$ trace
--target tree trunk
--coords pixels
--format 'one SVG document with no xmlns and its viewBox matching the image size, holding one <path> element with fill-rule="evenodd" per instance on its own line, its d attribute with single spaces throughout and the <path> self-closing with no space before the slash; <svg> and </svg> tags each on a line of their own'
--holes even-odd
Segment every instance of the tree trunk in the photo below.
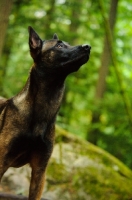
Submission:
<svg viewBox="0 0 132 200">
<path fill-rule="evenodd" d="M 111 58 L 110 51 L 107 38 L 107 35 L 105 35 L 104 44 L 103 50 L 101 58 L 101 63 L 99 71 L 99 75 L 95 91 L 95 106 L 97 106 L 97 108 L 99 108 L 100 105 L 99 101 L 103 98 L 106 88 L 106 78 L 108 74 L 109 70 L 109 66 Z M 92 127 L 95 127 L 90 131 L 89 131 L 87 139 L 91 142 L 95 144 L 97 144 L 98 139 L 101 132 L 100 132 L 98 124 L 99 124 L 100 113 L 99 109 L 96 109 L 97 110 L 93 112 L 92 123 Z M 112 35 L 114 31 L 114 28 L 116 20 L 117 10 L 118 4 L 118 0 L 111 0 L 110 10 L 109 15 L 109 22 L 111 30 Z"/>
<path fill-rule="evenodd" d="M 105 36 L 103 52 L 102 53 L 101 60 L 101 64 L 99 72 L 99 77 L 97 83 L 95 94 L 95 99 L 99 99 L 103 98 L 104 92 L 105 94 L 106 84 L 106 78 L 108 74 L 110 61 L 111 58 L 108 44 L 107 37 L 108 36 Z M 113 34 L 113 32 L 116 20 L 117 10 L 118 0 L 111 0 L 111 5 L 109 15 L 109 22 L 112 34 Z"/>
<path fill-rule="evenodd" d="M 48 11 L 47 9 L 47 13 L 45 17 L 45 23 L 44 21 L 45 26 L 44 24 L 45 34 L 45 38 L 52 38 L 53 37 L 53 33 L 50 27 L 51 23 L 54 21 L 54 17 L 55 5 L 55 0 L 49 0 L 49 6 L 50 4 Z"/>
<path fill-rule="evenodd" d="M 9 15 L 11 11 L 11 9 L 13 2 L 12 0 L 0 0 L 0 59 L 1 57 L 4 44 L 5 37 L 6 33 L 6 30 L 8 25 L 8 21 Z M 0 65 L 0 92 L 1 96 L 3 93 L 2 84 L 3 86 L 2 82 L 3 84 L 3 79 L 5 72 L 6 68 L 1 63 Z"/>
<path fill-rule="evenodd" d="M 0 0 L 0 56 L 1 58 L 2 51 L 4 44 L 4 42 L 6 31 L 7 28 L 9 15 L 11 11 L 11 9 L 13 2 L 12 0 Z"/>
</svg>

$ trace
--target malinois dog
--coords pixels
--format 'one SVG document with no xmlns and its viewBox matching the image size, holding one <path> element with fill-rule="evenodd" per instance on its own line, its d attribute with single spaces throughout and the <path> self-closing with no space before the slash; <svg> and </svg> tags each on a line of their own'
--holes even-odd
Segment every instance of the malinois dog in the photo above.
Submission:
<svg viewBox="0 0 132 200">
<path fill-rule="evenodd" d="M 30 164 L 32 170 L 28 200 L 40 200 L 44 185 L 45 173 L 46 168 L 53 149 L 55 134 L 55 124 L 56 116 L 60 107 L 64 91 L 64 81 L 69 74 L 78 70 L 82 65 L 88 61 L 90 53 L 90 46 L 85 44 L 86 45 L 71 46 L 66 42 L 59 40 L 58 36 L 55 33 L 52 40 L 42 40 L 34 30 L 29 26 L 29 44 L 31 57 L 33 58 L 34 63 L 31 69 L 27 82 L 21 92 L 15 96 L 7 100 L 3 99 L 0 100 L 0 179 L 9 167 L 20 167 L 28 163 Z"/>
</svg>

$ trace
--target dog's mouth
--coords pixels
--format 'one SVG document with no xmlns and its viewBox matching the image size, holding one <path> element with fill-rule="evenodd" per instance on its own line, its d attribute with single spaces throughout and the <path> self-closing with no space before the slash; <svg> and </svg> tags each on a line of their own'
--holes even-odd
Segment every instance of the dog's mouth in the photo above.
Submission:
<svg viewBox="0 0 132 200">
<path fill-rule="evenodd" d="M 63 67 L 68 65 L 69 67 L 69 65 L 77 62 L 82 60 L 82 64 L 81 65 L 86 63 L 87 62 L 89 58 L 89 54 L 83 53 L 85 54 L 83 54 L 80 56 L 70 60 L 70 61 L 65 62 L 60 65 Z"/>
</svg>

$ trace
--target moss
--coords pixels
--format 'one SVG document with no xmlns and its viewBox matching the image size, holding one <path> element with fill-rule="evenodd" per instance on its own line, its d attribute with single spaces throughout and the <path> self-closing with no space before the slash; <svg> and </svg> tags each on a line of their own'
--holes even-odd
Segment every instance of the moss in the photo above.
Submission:
<svg viewBox="0 0 132 200">
<path fill-rule="evenodd" d="M 48 179 L 47 177 L 49 187 L 52 191 L 57 190 L 57 194 L 51 199 L 55 200 L 59 199 L 64 200 L 99 200 L 107 200 L 105 199 L 114 200 L 132 200 L 132 172 L 122 163 L 117 159 L 105 151 L 93 145 L 88 142 L 82 140 L 69 133 L 58 127 L 56 129 L 56 139 L 55 150 L 52 157 L 47 171 L 48 175 Z"/>
</svg>

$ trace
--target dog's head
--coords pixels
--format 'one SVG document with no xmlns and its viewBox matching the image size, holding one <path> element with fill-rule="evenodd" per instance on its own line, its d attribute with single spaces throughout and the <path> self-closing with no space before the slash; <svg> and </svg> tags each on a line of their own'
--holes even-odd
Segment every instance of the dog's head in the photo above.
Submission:
<svg viewBox="0 0 132 200">
<path fill-rule="evenodd" d="M 29 27 L 29 43 L 30 51 L 31 55 L 34 60 L 36 66 L 40 66 L 41 70 L 55 71 L 60 73 L 61 72 L 68 74 L 72 72 L 77 71 L 80 67 L 81 66 L 88 61 L 91 47 L 90 46 L 85 44 L 86 45 L 71 46 L 67 43 L 63 41 L 59 40 L 58 35 L 54 34 L 52 39 L 50 40 L 46 40 L 42 41 L 38 35 L 33 29 L 32 27 Z"/>
</svg>

